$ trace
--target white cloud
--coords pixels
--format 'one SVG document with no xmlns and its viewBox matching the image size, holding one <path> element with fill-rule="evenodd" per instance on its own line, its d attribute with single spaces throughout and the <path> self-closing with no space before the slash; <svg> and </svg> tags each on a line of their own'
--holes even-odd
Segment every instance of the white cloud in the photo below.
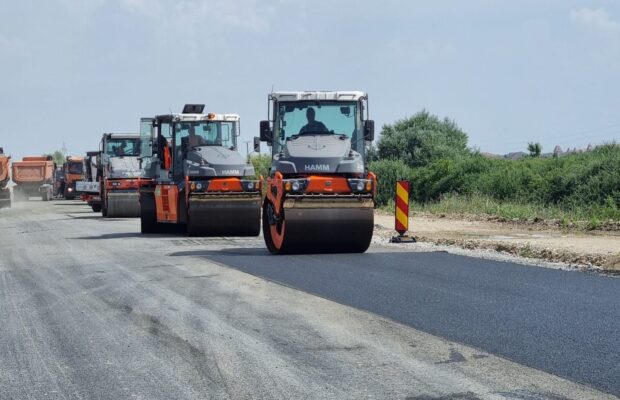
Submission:
<svg viewBox="0 0 620 400">
<path fill-rule="evenodd" d="M 586 8 L 582 8 L 578 10 L 571 10 L 570 14 L 570 18 L 572 22 L 580 26 L 600 32 L 609 34 L 620 35 L 620 22 L 612 20 L 606 10 L 600 8 L 596 9 Z"/>
</svg>

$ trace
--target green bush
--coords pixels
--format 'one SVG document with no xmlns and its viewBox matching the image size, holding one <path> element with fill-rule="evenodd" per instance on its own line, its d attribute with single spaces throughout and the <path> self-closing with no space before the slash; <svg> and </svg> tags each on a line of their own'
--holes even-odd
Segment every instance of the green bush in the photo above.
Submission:
<svg viewBox="0 0 620 400">
<path fill-rule="evenodd" d="M 546 207 L 564 211 L 588 220 L 595 215 L 592 225 L 596 225 L 596 220 L 620 219 L 620 145 L 610 144 L 596 148 L 592 151 L 554 158 L 524 158 L 519 160 L 493 159 L 476 154 L 439 159 L 419 167 L 411 168 L 403 161 L 383 160 L 371 163 L 370 168 L 377 174 L 379 182 L 378 202 L 383 205 L 393 198 L 395 181 L 406 177 L 410 182 L 412 200 L 419 203 L 446 202 L 446 199 L 469 199 L 464 202 L 476 199 L 476 208 L 499 215 L 518 218 L 540 212 Z M 515 207 L 519 204 L 532 204 L 533 209 Z M 561 218 L 561 213 L 555 211 L 544 216 L 554 215 Z M 493 202 L 483 206 L 481 200 Z M 511 205 L 502 209 L 502 202 Z"/>
<path fill-rule="evenodd" d="M 377 202 L 382 205 L 394 200 L 395 194 L 395 185 L 397 180 L 409 179 L 411 175 L 411 169 L 406 165 L 400 161 L 388 160 L 381 160 L 369 164 L 369 170 L 375 173 L 377 176 L 378 183 L 377 188 Z"/>
<path fill-rule="evenodd" d="M 386 159 L 401 160 L 411 167 L 418 167 L 427 165 L 436 160 L 453 158 L 470 154 L 467 144 L 468 137 L 454 122 L 446 118 L 442 120 L 424 110 L 411 117 L 397 121 L 392 125 L 384 125 L 381 134 L 377 149 L 379 159 Z"/>
<path fill-rule="evenodd" d="M 254 167 L 256 176 L 258 177 L 261 176 L 265 179 L 268 177 L 272 159 L 270 155 L 260 154 L 255 155 L 251 155 L 250 159 Z"/>
</svg>

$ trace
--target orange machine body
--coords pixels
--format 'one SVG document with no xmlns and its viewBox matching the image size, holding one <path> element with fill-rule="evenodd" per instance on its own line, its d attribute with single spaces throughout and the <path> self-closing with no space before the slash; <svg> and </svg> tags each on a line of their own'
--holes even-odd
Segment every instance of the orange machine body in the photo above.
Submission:
<svg viewBox="0 0 620 400">
<path fill-rule="evenodd" d="M 175 223 L 179 222 L 178 208 L 179 198 L 179 192 L 178 187 L 174 184 L 162 184 L 155 187 L 155 198 L 158 222 Z"/>
<path fill-rule="evenodd" d="M 140 186 L 140 179 L 137 178 L 133 179 L 127 178 L 117 179 L 105 178 L 105 186 L 106 190 L 110 191 L 119 190 L 138 190 Z"/>
<path fill-rule="evenodd" d="M 283 175 L 277 170 L 273 177 L 267 178 L 267 187 L 266 196 L 273 204 L 278 215 L 282 212 L 284 201 L 288 195 L 299 195 L 322 196 L 323 199 L 338 198 L 339 195 L 350 195 L 354 194 L 351 188 L 347 177 L 340 175 L 321 174 L 305 175 L 301 175 L 294 179 L 284 179 Z M 376 196 L 376 176 L 373 172 L 369 172 L 365 178 L 367 182 L 363 194 L 372 195 L 373 200 Z M 301 190 L 296 193 L 293 191 L 289 181 L 302 180 L 306 182 L 306 186 Z"/>
</svg>

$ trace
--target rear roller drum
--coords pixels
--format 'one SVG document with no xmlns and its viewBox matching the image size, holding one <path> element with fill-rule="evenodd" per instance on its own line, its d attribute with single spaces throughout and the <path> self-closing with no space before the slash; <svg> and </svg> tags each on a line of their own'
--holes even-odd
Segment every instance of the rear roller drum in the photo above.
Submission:
<svg viewBox="0 0 620 400">
<path fill-rule="evenodd" d="M 133 194 L 122 194 L 108 193 L 108 196 L 106 204 L 106 218 L 135 218 L 140 217 L 141 214 L 139 201 L 137 193 Z"/>
<path fill-rule="evenodd" d="M 260 197 L 256 196 L 252 197 L 230 197 L 226 198 L 212 197 L 190 197 L 187 218 L 187 235 L 192 236 L 258 236 L 260 233 L 260 214 L 261 208 Z"/>
</svg>

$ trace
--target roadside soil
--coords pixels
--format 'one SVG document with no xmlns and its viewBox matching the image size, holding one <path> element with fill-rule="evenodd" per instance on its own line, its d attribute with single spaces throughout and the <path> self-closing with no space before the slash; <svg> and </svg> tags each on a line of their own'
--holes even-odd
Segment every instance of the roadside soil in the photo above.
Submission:
<svg viewBox="0 0 620 400">
<path fill-rule="evenodd" d="M 410 218 L 409 231 L 419 242 L 423 242 L 472 250 L 480 249 L 489 250 L 525 258 L 566 264 L 567 266 L 616 274 L 620 274 L 620 231 L 602 231 L 579 232 L 554 228 L 548 224 L 522 224 L 509 221 L 482 220 L 474 217 L 458 216 L 439 216 L 428 214 L 416 213 Z M 389 238 L 396 235 L 394 228 L 394 216 L 378 210 L 375 215 L 375 226 L 378 239 L 387 242 Z"/>
</svg>

